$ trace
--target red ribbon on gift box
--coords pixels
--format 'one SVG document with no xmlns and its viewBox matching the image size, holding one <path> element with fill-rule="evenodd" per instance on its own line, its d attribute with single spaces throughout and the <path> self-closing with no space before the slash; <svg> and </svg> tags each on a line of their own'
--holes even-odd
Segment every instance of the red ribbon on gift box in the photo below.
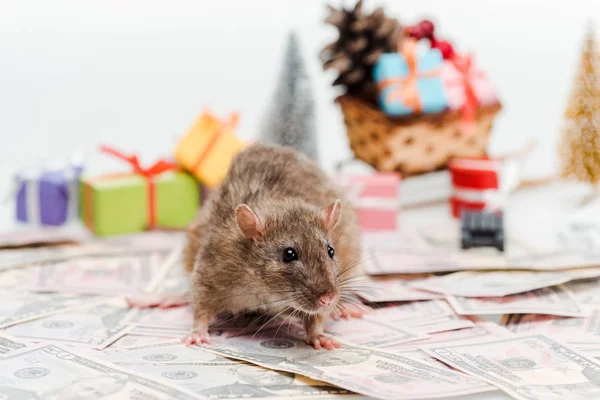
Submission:
<svg viewBox="0 0 600 400">
<path fill-rule="evenodd" d="M 397 99 L 401 99 L 406 106 L 413 109 L 416 114 L 422 110 L 420 101 L 417 83 L 419 78 L 424 78 L 433 77 L 440 74 L 439 69 L 432 70 L 427 72 L 419 72 L 417 60 L 417 40 L 405 39 L 402 42 L 402 46 L 398 45 L 398 52 L 402 54 L 405 58 L 409 71 L 407 76 L 403 78 L 390 78 L 382 81 L 377 85 L 380 91 L 393 84 L 395 88 L 387 94 L 386 101 L 391 102 Z"/>
<path fill-rule="evenodd" d="M 474 68 L 473 59 L 472 55 L 463 56 L 456 54 L 449 60 L 461 75 L 461 79 L 457 82 L 450 82 L 450 84 L 456 83 L 463 87 L 465 96 L 465 101 L 462 107 L 462 116 L 463 130 L 467 133 L 473 133 L 475 129 L 476 113 L 479 103 L 478 99 L 472 84 L 472 80 L 475 78 L 482 77 L 482 73 Z"/>
<path fill-rule="evenodd" d="M 148 187 L 148 211 L 149 227 L 152 228 L 156 225 L 156 198 L 154 178 L 166 172 L 178 170 L 179 168 L 177 165 L 162 159 L 157 161 L 151 166 L 147 168 L 142 167 L 136 155 L 127 156 L 115 149 L 107 146 L 101 146 L 100 151 L 101 151 L 116 157 L 128 163 L 132 168 L 134 173 L 143 176 L 147 183 Z"/>
</svg>

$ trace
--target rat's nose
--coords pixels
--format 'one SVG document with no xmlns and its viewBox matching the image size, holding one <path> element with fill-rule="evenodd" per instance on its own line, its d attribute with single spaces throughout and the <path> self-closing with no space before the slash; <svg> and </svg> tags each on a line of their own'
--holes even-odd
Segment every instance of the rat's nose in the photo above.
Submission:
<svg viewBox="0 0 600 400">
<path fill-rule="evenodd" d="M 320 306 L 325 307 L 329 306 L 335 302 L 336 298 L 336 294 L 331 292 L 326 292 L 320 296 L 318 301 L 319 305 Z"/>
</svg>

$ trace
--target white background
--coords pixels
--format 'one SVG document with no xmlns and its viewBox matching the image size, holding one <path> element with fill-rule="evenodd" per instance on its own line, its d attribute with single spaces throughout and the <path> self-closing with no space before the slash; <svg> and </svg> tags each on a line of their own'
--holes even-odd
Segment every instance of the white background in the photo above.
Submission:
<svg viewBox="0 0 600 400">
<path fill-rule="evenodd" d="M 147 162 L 160 155 L 170 155 L 177 136 L 182 135 L 205 105 L 224 116 L 233 111 L 241 112 L 240 136 L 245 139 L 257 138 L 260 121 L 274 90 L 289 29 L 297 31 L 311 78 L 317 108 L 318 132 L 324 168 L 330 170 L 335 162 L 350 155 L 341 116 L 333 101 L 336 93 L 330 84 L 335 74 L 323 74 L 317 55 L 320 48 L 334 38 L 337 31 L 321 22 L 327 13 L 324 0 L 215 0 L 177 1 L 135 0 L 0 0 L 0 194 L 9 193 L 11 172 L 29 160 L 69 155 L 74 150 L 84 150 L 90 173 L 120 170 L 121 165 L 96 151 L 102 142 L 129 152 L 139 152 Z M 479 65 L 490 74 L 505 107 L 495 125 L 490 151 L 496 153 L 516 148 L 537 137 L 539 146 L 529 163 L 532 176 L 555 170 L 556 138 L 577 62 L 586 22 L 590 16 L 600 15 L 600 2 L 591 0 L 405 0 L 365 1 L 367 10 L 380 5 L 407 25 L 429 15 L 437 24 L 438 36 L 449 39 L 460 51 L 474 50 Z M 5 206 L 0 223 L 8 222 L 13 212 Z"/>
</svg>

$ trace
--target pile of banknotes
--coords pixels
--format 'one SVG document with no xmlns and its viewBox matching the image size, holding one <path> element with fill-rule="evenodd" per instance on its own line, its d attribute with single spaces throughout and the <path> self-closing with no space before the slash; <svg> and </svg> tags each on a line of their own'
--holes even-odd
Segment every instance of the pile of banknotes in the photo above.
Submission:
<svg viewBox="0 0 600 400">
<path fill-rule="evenodd" d="M 37 238 L 36 247 L 17 247 L 28 239 L 11 237 L 11 248 L 0 250 L 0 399 L 256 399 L 290 398 L 339 399 L 369 398 L 384 399 L 587 399 L 600 398 L 600 253 L 580 251 L 575 253 L 504 255 L 490 251 L 457 251 L 437 248 L 413 234 L 364 236 L 362 261 L 366 274 L 356 289 L 369 310 L 361 319 L 328 320 L 325 331 L 343 343 L 339 350 L 316 350 L 306 344 L 304 331 L 298 320 L 273 318 L 251 313 L 236 316 L 220 315 L 211 323 L 212 344 L 201 347 L 185 347 L 179 339 L 191 329 L 193 317 L 189 307 L 131 309 L 124 296 L 184 293 L 188 284 L 181 258 L 184 236 L 179 232 L 141 234 L 110 240 L 85 240 L 75 244 L 63 237 L 48 246 L 48 238 Z"/>
</svg>

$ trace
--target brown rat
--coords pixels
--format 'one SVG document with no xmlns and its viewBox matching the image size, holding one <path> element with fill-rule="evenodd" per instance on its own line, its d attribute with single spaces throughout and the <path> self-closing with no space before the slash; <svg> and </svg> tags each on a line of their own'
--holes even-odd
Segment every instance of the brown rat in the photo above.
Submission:
<svg viewBox="0 0 600 400">
<path fill-rule="evenodd" d="M 303 319 L 306 330 L 308 342 L 317 348 L 325 347 L 331 349 L 340 345 L 323 334 L 325 316 L 360 316 L 352 289 L 353 278 L 361 275 L 359 230 L 354 212 L 337 185 L 311 160 L 292 149 L 271 145 L 251 145 L 235 157 L 224 180 L 202 206 L 197 219 L 188 232 L 188 239 L 184 255 L 184 263 L 191 280 L 189 299 L 194 315 L 193 330 L 181 340 L 189 345 L 209 342 L 208 323 L 218 312 L 263 311 L 273 315 L 293 313 Z M 168 306 L 185 302 L 179 297 L 163 300 L 161 306 Z"/>
</svg>

